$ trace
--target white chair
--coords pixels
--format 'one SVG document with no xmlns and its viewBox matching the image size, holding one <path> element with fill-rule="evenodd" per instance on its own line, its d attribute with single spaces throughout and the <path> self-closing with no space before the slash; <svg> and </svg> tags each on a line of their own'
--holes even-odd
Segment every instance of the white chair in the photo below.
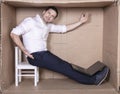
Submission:
<svg viewBox="0 0 120 94">
<path fill-rule="evenodd" d="M 20 81 L 21 83 L 22 76 L 33 76 L 34 78 L 34 86 L 37 86 L 37 84 L 39 81 L 39 72 L 38 67 L 31 65 L 27 62 L 27 58 L 25 62 L 23 62 L 22 58 L 22 54 L 21 50 L 17 47 L 15 47 L 15 84 L 17 87 Z"/>
</svg>

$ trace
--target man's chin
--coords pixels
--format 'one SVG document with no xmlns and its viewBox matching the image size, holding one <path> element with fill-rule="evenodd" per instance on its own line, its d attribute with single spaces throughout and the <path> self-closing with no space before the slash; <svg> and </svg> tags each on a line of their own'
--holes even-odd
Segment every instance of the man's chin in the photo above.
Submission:
<svg viewBox="0 0 120 94">
<path fill-rule="evenodd" d="M 46 21 L 47 23 L 51 23 L 53 21 Z"/>
</svg>

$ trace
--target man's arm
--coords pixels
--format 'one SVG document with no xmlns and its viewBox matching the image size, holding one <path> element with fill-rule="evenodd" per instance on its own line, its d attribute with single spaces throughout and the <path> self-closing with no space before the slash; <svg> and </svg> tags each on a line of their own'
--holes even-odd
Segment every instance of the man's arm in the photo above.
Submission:
<svg viewBox="0 0 120 94">
<path fill-rule="evenodd" d="M 10 33 L 10 35 L 15 44 L 22 50 L 24 54 L 33 59 L 35 58 L 27 51 L 23 45 L 22 40 L 21 42 L 20 36 L 13 33 Z"/>
<path fill-rule="evenodd" d="M 75 29 L 84 23 L 86 23 L 88 19 L 88 14 L 82 14 L 82 15 L 79 21 L 75 23 L 67 25 L 66 24 L 67 30 L 67 32 Z"/>
</svg>

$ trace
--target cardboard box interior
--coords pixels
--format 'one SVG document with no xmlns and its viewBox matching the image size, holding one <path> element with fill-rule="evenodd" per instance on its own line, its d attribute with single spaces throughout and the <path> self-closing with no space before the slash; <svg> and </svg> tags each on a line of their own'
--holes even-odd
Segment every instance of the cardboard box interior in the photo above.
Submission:
<svg viewBox="0 0 120 94">
<path fill-rule="evenodd" d="M 59 0 L 61 1 L 57 0 L 25 0 L 27 1 L 23 0 L 1 0 L 4 2 L 9 4 L 10 5 L 17 7 L 29 7 L 33 6 L 36 7 L 51 6 L 52 5 L 56 6 L 60 7 L 58 6 L 63 7 L 103 7 L 111 4 L 115 2 L 116 1 L 118 0 Z"/>
<path fill-rule="evenodd" d="M 118 41 L 118 64 L 117 68 L 118 78 L 119 79 L 118 82 L 118 88 L 120 85 L 120 41 Z M 120 18 L 118 16 L 118 25 L 120 24 Z M 119 32 L 118 34 L 118 40 L 120 40 L 120 36 L 119 38 L 120 34 Z M 120 10 L 120 6 L 118 6 L 118 10 Z M 120 29 L 120 27 L 118 26 L 118 32 Z M 118 12 L 118 15 L 120 15 L 120 12 Z M 119 3 L 120 5 L 120 0 Z"/>
<path fill-rule="evenodd" d="M 111 73 L 109 82 L 115 86 L 115 89 L 119 87 L 119 75 L 117 71 L 118 69 L 118 16 L 118 6 L 114 5 L 115 4 L 110 5 L 115 0 L 106 0 L 106 3 L 104 2 L 101 3 L 96 1 L 96 3 L 91 1 L 93 3 L 91 3 L 86 0 L 87 1 L 83 3 L 79 3 L 76 7 L 76 5 L 78 2 L 77 0 L 73 2 L 70 0 L 73 3 L 60 3 L 61 4 L 56 3 L 56 6 L 58 6 L 59 11 L 60 9 L 60 14 L 58 18 L 56 19 L 55 24 L 66 24 L 73 23 L 79 20 L 81 13 L 83 13 L 87 12 L 91 15 L 90 18 L 89 22 L 84 25 L 81 26 L 71 32 L 70 32 L 63 34 L 55 34 L 51 33 L 48 39 L 48 49 L 52 52 L 68 62 L 82 66 L 86 68 L 97 61 L 98 60 L 102 61 L 110 67 Z M 20 23 L 23 19 L 30 16 L 34 16 L 37 14 L 41 14 L 45 6 L 51 5 L 55 5 L 55 4 L 52 3 L 48 4 L 48 2 L 43 2 L 43 6 L 39 3 L 37 4 L 32 1 L 28 3 L 24 2 L 16 2 L 16 0 L 3 0 L 9 2 L 3 2 L 1 8 L 1 20 L 2 52 L 2 80 L 1 84 L 2 88 L 6 88 L 7 87 L 12 83 L 14 82 L 14 46 L 12 40 L 11 40 L 9 35 L 13 27 L 14 27 Z M 64 77 L 64 76 L 54 72 L 43 69 L 40 69 L 40 79 L 57 78 L 59 78 L 63 79 L 67 77 Z M 83 4 L 83 6 L 79 8 L 80 4 Z M 100 3 L 102 5 L 98 7 L 97 7 Z M 15 7 L 17 3 L 19 6 Z M 72 7 L 68 5 L 72 4 Z M 101 1 L 103 0 L 99 0 L 97 1 Z M 82 0 L 80 1 L 83 2 Z M 87 4 L 86 6 L 84 5 Z"/>
<path fill-rule="evenodd" d="M 110 81 L 116 85 L 119 84 L 119 80 L 118 76 L 119 78 L 118 74 L 119 75 L 117 71 L 119 69 L 118 64 L 119 64 L 118 59 L 118 48 L 119 50 L 118 45 L 118 32 L 119 34 L 118 25 L 118 7 L 114 6 L 110 7 L 105 8 L 104 15 L 104 19 L 107 19 L 105 20 L 104 21 L 104 27 L 103 31 L 104 29 L 103 38 L 103 62 L 107 62 L 109 64 L 106 64 L 110 67 L 111 71 L 111 75 L 110 79 L 111 77 Z M 110 24 L 113 23 L 115 24 Z M 110 15 L 112 16 L 109 16 Z"/>
</svg>

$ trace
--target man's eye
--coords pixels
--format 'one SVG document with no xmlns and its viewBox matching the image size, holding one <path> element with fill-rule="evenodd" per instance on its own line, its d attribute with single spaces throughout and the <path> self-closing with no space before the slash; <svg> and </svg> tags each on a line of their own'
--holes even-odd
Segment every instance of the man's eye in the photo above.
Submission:
<svg viewBox="0 0 120 94">
<path fill-rule="evenodd" d="M 47 13 L 50 14 L 50 12 Z"/>
<path fill-rule="evenodd" d="M 52 16 L 52 18 L 55 18 L 55 16 Z"/>
</svg>

